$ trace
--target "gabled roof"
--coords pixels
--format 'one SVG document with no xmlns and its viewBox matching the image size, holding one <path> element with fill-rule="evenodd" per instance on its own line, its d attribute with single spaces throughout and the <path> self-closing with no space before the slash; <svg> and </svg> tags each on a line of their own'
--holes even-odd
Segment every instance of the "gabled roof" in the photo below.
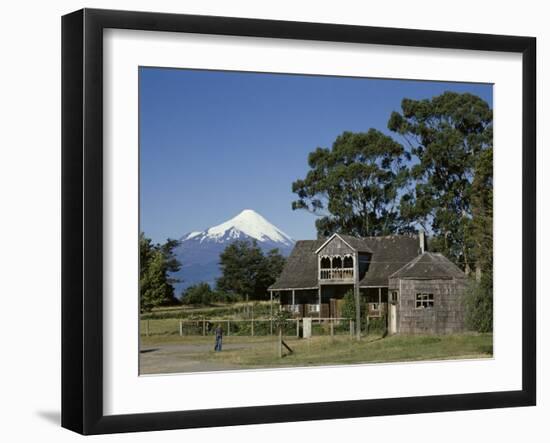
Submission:
<svg viewBox="0 0 550 443">
<path fill-rule="evenodd" d="M 359 287 L 388 287 L 388 277 L 419 255 L 420 249 L 418 236 L 408 235 L 389 235 L 391 236 L 371 237 L 364 238 L 363 240 L 372 251 L 369 267 L 365 275 L 359 283 Z"/>
<path fill-rule="evenodd" d="M 371 253 L 373 252 L 369 246 L 368 239 L 355 237 L 347 235 L 338 234 L 342 240 L 346 242 L 351 247 L 355 250 L 359 252 L 367 252 Z"/>
<path fill-rule="evenodd" d="M 318 265 L 317 256 L 315 251 L 324 243 L 324 240 L 301 240 L 296 242 L 290 255 L 287 259 L 285 265 L 281 274 L 275 283 L 269 287 L 270 290 L 300 289 L 318 288 Z"/>
<path fill-rule="evenodd" d="M 366 243 L 365 239 L 351 236 L 337 233 L 332 235 L 318 247 L 315 253 L 319 253 L 327 244 L 331 242 L 334 237 L 338 237 L 352 249 L 359 252 L 372 252 Z"/>
<path fill-rule="evenodd" d="M 388 287 L 388 277 L 417 257 L 420 252 L 418 236 L 398 235 L 379 237 L 357 238 L 338 234 L 350 247 L 359 248 L 360 252 L 370 252 L 370 261 L 368 270 L 364 277 L 359 283 L 359 287 Z M 291 254 L 288 258 L 281 274 L 277 280 L 269 289 L 274 290 L 318 288 L 318 260 L 316 251 L 325 244 L 326 240 L 302 240 L 297 241 Z"/>
<path fill-rule="evenodd" d="M 413 279 L 451 279 L 455 278 L 462 279 L 466 278 L 465 273 L 461 270 L 452 262 L 440 253 L 425 252 L 408 263 L 390 276 L 390 278 Z"/>
</svg>

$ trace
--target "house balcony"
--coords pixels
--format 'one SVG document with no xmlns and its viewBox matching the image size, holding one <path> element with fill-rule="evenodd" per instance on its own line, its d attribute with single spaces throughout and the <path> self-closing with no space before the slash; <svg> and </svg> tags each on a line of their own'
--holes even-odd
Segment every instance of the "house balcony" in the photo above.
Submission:
<svg viewBox="0 0 550 443">
<path fill-rule="evenodd" d="M 332 269 L 321 269 L 319 276 L 320 281 L 327 283 L 328 282 L 343 282 L 350 283 L 354 281 L 354 268 L 336 268 Z"/>
</svg>

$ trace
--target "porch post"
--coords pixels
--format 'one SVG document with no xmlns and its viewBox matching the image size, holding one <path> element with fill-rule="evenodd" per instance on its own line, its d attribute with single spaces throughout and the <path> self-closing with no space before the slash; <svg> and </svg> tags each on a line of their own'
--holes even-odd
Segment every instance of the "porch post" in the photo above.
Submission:
<svg viewBox="0 0 550 443">
<path fill-rule="evenodd" d="M 319 284 L 318 290 L 318 294 L 319 308 L 319 312 L 318 316 L 319 320 L 319 323 L 321 323 L 321 300 L 322 302 L 321 295 L 321 287 Z"/>
<path fill-rule="evenodd" d="M 293 308 L 294 310 L 295 300 L 295 291 L 293 288 L 292 293 L 292 302 Z"/>
<path fill-rule="evenodd" d="M 381 314 L 382 308 L 381 304 L 382 296 L 381 298 L 382 289 L 380 286 L 378 289 L 378 303 L 380 319 L 382 314 L 382 312 Z M 387 319 L 387 314 L 386 317 Z"/>
<path fill-rule="evenodd" d="M 355 330 L 356 334 L 356 339 L 359 340 L 361 339 L 361 324 L 360 299 L 359 276 L 359 270 L 358 263 L 359 259 L 357 250 L 354 254 L 354 289 L 355 295 L 356 317 L 356 326 Z"/>
<path fill-rule="evenodd" d="M 268 291 L 270 292 L 270 335 L 273 335 L 273 292 L 272 290 Z"/>
</svg>

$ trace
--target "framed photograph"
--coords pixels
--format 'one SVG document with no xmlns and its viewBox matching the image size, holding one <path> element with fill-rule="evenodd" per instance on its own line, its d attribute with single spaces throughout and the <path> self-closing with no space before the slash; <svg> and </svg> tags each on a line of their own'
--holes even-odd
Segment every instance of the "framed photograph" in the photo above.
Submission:
<svg viewBox="0 0 550 443">
<path fill-rule="evenodd" d="M 62 18 L 62 426 L 83 434 L 94 434 L 524 406 L 536 404 L 536 155 L 536 42 L 535 38 L 221 17 L 83 9 Z"/>
</svg>

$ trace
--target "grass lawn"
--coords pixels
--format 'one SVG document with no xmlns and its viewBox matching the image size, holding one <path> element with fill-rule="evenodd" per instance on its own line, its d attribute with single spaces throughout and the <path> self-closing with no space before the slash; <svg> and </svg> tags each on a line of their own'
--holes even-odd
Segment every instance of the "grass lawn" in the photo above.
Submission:
<svg viewBox="0 0 550 443">
<path fill-rule="evenodd" d="M 492 334 L 480 334 L 469 333 L 463 334 L 436 336 L 413 336 L 397 335 L 384 338 L 374 335 L 365 336 L 360 342 L 344 336 L 331 337 L 323 336 L 313 337 L 309 339 L 298 339 L 294 337 L 286 337 L 285 342 L 295 351 L 281 359 L 277 357 L 277 343 L 275 337 L 224 337 L 225 350 L 217 354 L 213 350 L 213 337 L 180 337 L 176 335 L 141 337 L 143 347 L 159 347 L 167 349 L 174 348 L 174 356 L 181 358 L 182 354 L 177 354 L 178 346 L 202 346 L 203 350 L 190 354 L 185 357 L 221 368 L 254 368 L 283 367 L 369 363 L 455 359 L 486 358 L 492 357 Z M 164 358 L 171 358 L 168 353 Z"/>
</svg>

